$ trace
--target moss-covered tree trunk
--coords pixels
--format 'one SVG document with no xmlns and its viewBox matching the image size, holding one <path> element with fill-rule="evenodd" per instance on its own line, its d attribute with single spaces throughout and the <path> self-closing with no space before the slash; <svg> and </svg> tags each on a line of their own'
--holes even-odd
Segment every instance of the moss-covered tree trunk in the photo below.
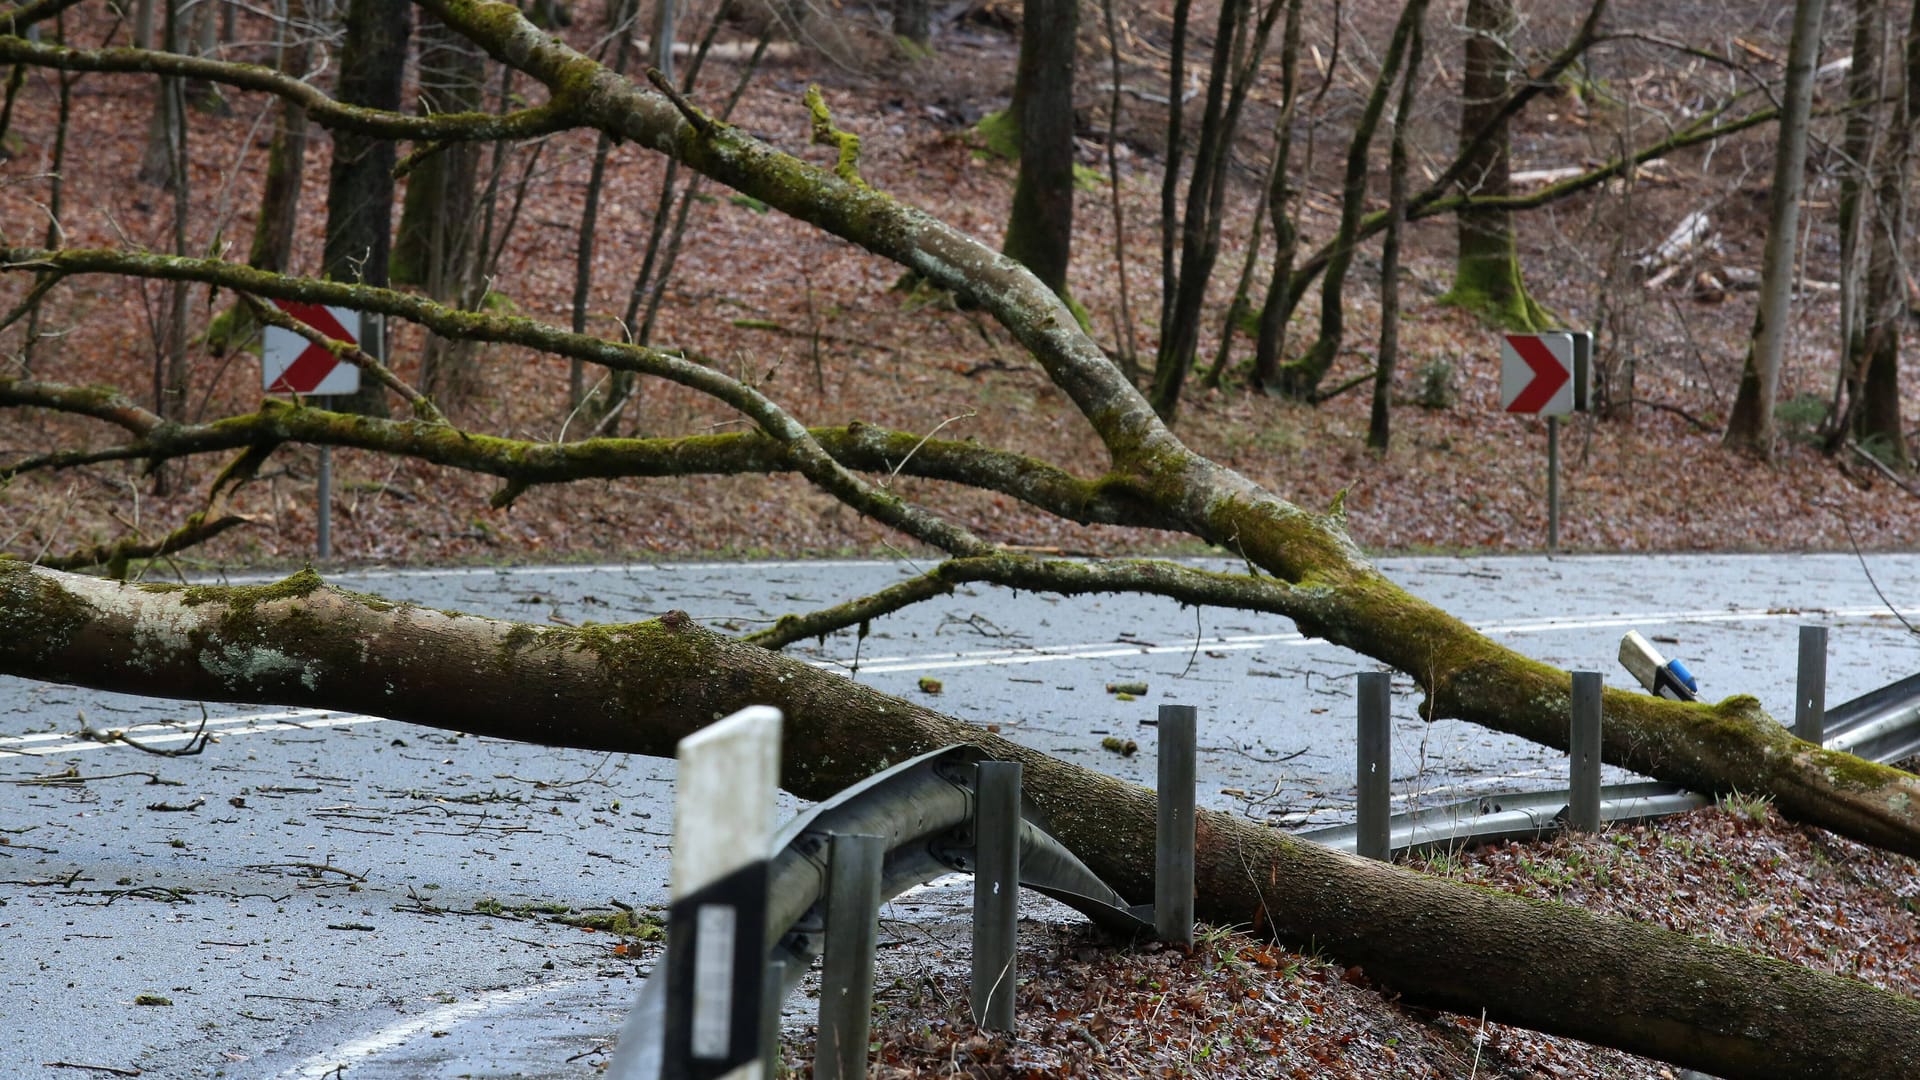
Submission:
<svg viewBox="0 0 1920 1080">
<path fill-rule="evenodd" d="M 348 131 L 336 131 L 329 177 L 323 275 L 331 279 L 383 286 L 388 281 L 396 152 L 393 141 Z M 411 5 L 380 0 L 352 0 L 348 9 L 335 96 L 344 103 L 398 111 L 411 29 Z M 384 417 L 390 412 L 384 388 L 365 380 L 359 393 L 339 399 L 341 409 Z"/>
<path fill-rule="evenodd" d="M 1004 253 L 1026 266 L 1047 287 L 1065 298 L 1071 253 L 1074 191 L 1073 92 L 1078 0 L 1027 0 L 1024 9 L 1013 110 L 1019 124 L 1019 170 L 1003 247 Z"/>
<path fill-rule="evenodd" d="M 1115 887 L 1136 900 L 1151 897 L 1154 795 L 793 659 L 713 633 L 678 612 L 653 622 L 580 629 L 525 625 L 404 605 L 330 589 L 309 571 L 274 585 L 232 588 L 123 585 L 0 561 L 0 672 L 202 700 L 265 702 L 344 709 L 494 737 L 628 753 L 668 756 L 679 738 L 745 704 L 773 704 L 786 713 L 781 785 L 803 797 L 821 798 L 910 755 L 965 741 L 1024 765 L 1024 790 L 1047 815 L 1053 831 Z M 1640 924 L 1431 878 L 1324 849 L 1230 815 L 1204 811 L 1198 818 L 1197 910 L 1208 922 L 1251 924 L 1295 945 L 1320 949 L 1413 1001 L 1615 1046 L 1727 1077 L 1885 1077 L 1890 1063 L 1920 1060 L 1920 1004 L 1855 982 Z"/>
<path fill-rule="evenodd" d="M 1504 110 L 1515 66 L 1511 40 L 1517 24 L 1513 0 L 1468 0 L 1465 12 L 1464 70 L 1459 135 L 1464 149 L 1464 186 L 1471 195 L 1501 197 L 1510 194 L 1510 138 Z M 1520 331 L 1545 326 L 1546 318 L 1524 286 L 1518 261 L 1512 214 L 1503 208 L 1460 213 L 1457 219 L 1457 251 L 1454 285 L 1441 300 L 1475 312 L 1496 325 Z M 1475 136 L 1490 126 L 1487 137 L 1476 140 Z"/>
</svg>

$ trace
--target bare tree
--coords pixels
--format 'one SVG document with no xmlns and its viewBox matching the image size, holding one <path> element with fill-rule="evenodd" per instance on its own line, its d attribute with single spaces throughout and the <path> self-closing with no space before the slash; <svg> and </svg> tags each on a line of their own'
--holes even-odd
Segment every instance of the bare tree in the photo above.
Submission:
<svg viewBox="0 0 1920 1080">
<path fill-rule="evenodd" d="M 1770 457 L 1775 432 L 1774 406 L 1790 316 L 1800 204 L 1803 187 L 1814 71 L 1818 57 L 1825 0 L 1796 0 L 1784 95 L 1769 201 L 1769 228 L 1763 259 L 1761 291 L 1748 353 L 1725 436 L 1725 444 Z"/>
</svg>

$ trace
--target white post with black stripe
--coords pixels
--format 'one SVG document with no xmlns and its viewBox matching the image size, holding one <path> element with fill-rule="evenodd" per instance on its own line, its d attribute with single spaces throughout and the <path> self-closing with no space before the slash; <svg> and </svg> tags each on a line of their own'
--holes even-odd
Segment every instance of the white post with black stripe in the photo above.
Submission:
<svg viewBox="0 0 1920 1080">
<path fill-rule="evenodd" d="M 768 861 L 775 828 L 775 806 L 782 718 L 778 709 L 754 705 L 686 737 L 679 744 L 672 857 L 662 1080 L 761 1080 L 765 1074 L 762 1047 L 768 944 L 766 940 Z"/>
</svg>

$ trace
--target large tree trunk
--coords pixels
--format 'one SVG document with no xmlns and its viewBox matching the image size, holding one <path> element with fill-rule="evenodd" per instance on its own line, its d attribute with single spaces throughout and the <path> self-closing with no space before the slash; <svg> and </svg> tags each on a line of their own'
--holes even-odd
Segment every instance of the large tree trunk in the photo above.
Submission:
<svg viewBox="0 0 1920 1080">
<path fill-rule="evenodd" d="M 1019 171 L 1003 248 L 1004 253 L 1022 263 L 1052 290 L 1065 298 L 1071 251 L 1074 194 L 1073 87 L 1078 0 L 1027 0 L 1024 10 L 1015 93 L 1020 141 Z"/>
<path fill-rule="evenodd" d="M 335 132 L 328 192 L 328 211 L 322 273 L 329 278 L 381 286 L 388 280 L 396 151 L 393 141 L 344 131 Z M 336 96 L 344 103 L 398 111 L 411 27 L 411 5 L 380 0 L 352 0 L 347 12 Z M 383 417 L 390 413 L 385 390 L 368 379 L 359 392 L 338 402 L 341 409 Z"/>
<path fill-rule="evenodd" d="M 1724 439 L 1726 445 L 1770 457 L 1775 429 L 1773 413 L 1790 312 L 1800 200 L 1803 188 L 1814 69 L 1818 59 L 1825 0 L 1796 0 L 1770 198 L 1769 231 L 1764 249 L 1760 295 L 1751 340 Z"/>
<path fill-rule="evenodd" d="M 786 713 L 781 785 L 803 797 L 822 798 L 903 757 L 961 741 L 1024 765 L 1024 790 L 1047 815 L 1053 832 L 1122 893 L 1149 898 L 1156 819 L 1153 793 L 1009 742 L 987 732 L 785 656 L 712 633 L 678 612 L 651 622 L 585 629 L 524 625 L 391 603 L 326 587 L 311 571 L 258 587 L 125 585 L 0 561 L 0 672 L 204 700 L 263 702 L 344 709 L 492 737 L 659 756 L 712 719 L 748 704 L 774 704 Z M 1199 814 L 1196 892 L 1199 916 L 1214 923 L 1250 923 L 1291 943 L 1321 949 L 1413 1001 L 1607 1044 L 1729 1077 L 1885 1077 L 1891 1062 L 1920 1060 L 1920 1004 L 1855 982 L 1632 922 L 1446 882 L 1317 847 L 1229 814 Z"/>
<path fill-rule="evenodd" d="M 1468 0 L 1465 13 L 1464 71 L 1460 116 L 1460 137 L 1463 149 L 1465 186 L 1471 195 L 1498 197 L 1510 194 L 1510 140 L 1504 109 L 1514 66 L 1511 38 L 1518 25 L 1513 0 Z M 1519 331 L 1543 326 L 1546 318 L 1525 289 L 1519 269 L 1511 211 L 1502 209 L 1459 214 L 1457 221 L 1457 253 L 1454 286 L 1441 300 L 1474 311 L 1494 324 Z M 1474 140 L 1484 127 L 1490 129 L 1487 138 Z"/>
</svg>

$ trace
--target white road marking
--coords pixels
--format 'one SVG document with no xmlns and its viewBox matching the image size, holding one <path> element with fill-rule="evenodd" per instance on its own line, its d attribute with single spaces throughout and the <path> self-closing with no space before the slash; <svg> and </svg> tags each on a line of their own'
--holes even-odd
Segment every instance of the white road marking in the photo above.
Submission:
<svg viewBox="0 0 1920 1080">
<path fill-rule="evenodd" d="M 986 650 L 858 658 L 857 673 L 877 674 L 989 666 L 1005 666 L 1129 656 L 1190 653 L 1197 647 L 1193 638 L 1173 644 L 1106 642 L 996 650 Z M 1692 623 L 1768 621 L 1792 618 L 1805 619 L 1812 613 L 1834 619 L 1886 614 L 1884 607 L 1817 611 L 1766 609 L 1724 609 L 1637 613 L 1575 618 L 1556 618 L 1516 622 L 1484 622 L 1474 628 L 1487 635 L 1526 635 L 1553 632 Z M 1198 648 L 1219 651 L 1249 651 L 1272 645 L 1308 647 L 1330 643 L 1292 632 L 1200 638 Z M 813 666 L 847 672 L 856 670 L 854 657 L 810 661 Z"/>
<path fill-rule="evenodd" d="M 527 986 L 488 992 L 471 1001 L 447 1004 L 344 1043 L 312 1056 L 281 1075 L 284 1080 L 319 1080 L 351 1073 L 353 1067 L 367 1058 L 399 1047 L 424 1033 L 446 1030 L 493 1009 L 512 1006 L 549 992 L 559 992 L 584 983 L 600 981 L 595 977 L 542 982 Z"/>
</svg>

